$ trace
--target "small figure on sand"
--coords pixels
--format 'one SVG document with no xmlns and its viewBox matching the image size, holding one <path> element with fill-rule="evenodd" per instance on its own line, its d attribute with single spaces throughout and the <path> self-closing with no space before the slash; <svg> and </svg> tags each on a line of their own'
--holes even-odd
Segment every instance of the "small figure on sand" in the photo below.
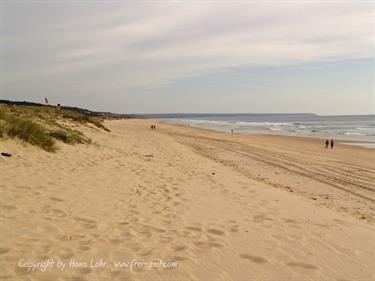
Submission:
<svg viewBox="0 0 375 281">
<path fill-rule="evenodd" d="M 326 138 L 325 144 L 325 148 L 328 148 L 329 144 L 329 140 L 327 139 Z"/>
<path fill-rule="evenodd" d="M 330 144 L 331 149 L 333 149 L 334 145 L 334 141 L 335 140 L 331 139 Z"/>
<path fill-rule="evenodd" d="M 151 125 L 151 130 L 156 130 L 156 126 L 155 125 Z"/>
<path fill-rule="evenodd" d="M 231 131 L 232 135 L 234 131 L 232 128 Z"/>
</svg>

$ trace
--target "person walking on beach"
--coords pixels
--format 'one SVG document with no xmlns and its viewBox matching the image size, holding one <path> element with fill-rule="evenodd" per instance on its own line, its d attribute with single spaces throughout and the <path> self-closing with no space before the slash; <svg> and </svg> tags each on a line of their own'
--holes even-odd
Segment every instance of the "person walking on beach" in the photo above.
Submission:
<svg viewBox="0 0 375 281">
<path fill-rule="evenodd" d="M 334 141 L 335 140 L 331 139 L 330 144 L 331 149 L 333 149 L 334 145 Z"/>
<path fill-rule="evenodd" d="M 328 148 L 329 144 L 329 140 L 327 139 L 326 138 L 325 144 L 325 148 Z"/>
</svg>

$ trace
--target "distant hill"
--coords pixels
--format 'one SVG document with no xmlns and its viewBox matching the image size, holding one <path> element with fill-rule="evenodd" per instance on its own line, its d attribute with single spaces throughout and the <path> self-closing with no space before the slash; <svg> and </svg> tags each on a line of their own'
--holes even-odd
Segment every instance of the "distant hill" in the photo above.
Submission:
<svg viewBox="0 0 375 281">
<path fill-rule="evenodd" d="M 99 117 L 107 119 L 123 119 L 132 118 L 136 117 L 134 115 L 124 114 L 120 114 L 108 112 L 104 112 L 92 111 L 90 110 L 77 107 L 65 106 L 61 106 L 63 109 L 72 111 L 80 113 L 86 115 L 95 117 Z M 56 107 L 54 106 L 37 103 L 25 101 L 16 101 L 4 100 L 0 100 L 0 104 L 12 105 L 23 106 L 30 106 L 51 107 Z"/>
<path fill-rule="evenodd" d="M 167 118 L 208 118 L 219 117 L 217 118 L 224 117 L 260 117 L 260 118 L 276 116 L 287 117 L 297 117 L 301 116 L 306 117 L 315 117 L 319 116 L 313 113 L 162 113 L 158 114 L 141 114 L 136 116 L 142 116 L 148 118 L 156 118 L 160 119 Z"/>
</svg>

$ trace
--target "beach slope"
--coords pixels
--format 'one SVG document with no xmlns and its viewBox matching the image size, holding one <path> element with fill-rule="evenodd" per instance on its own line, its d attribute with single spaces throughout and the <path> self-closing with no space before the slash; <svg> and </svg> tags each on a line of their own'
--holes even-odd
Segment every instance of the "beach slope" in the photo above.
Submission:
<svg viewBox="0 0 375 281">
<path fill-rule="evenodd" d="M 58 152 L 48 153 L 36 147 L 9 140 L 0 142 L 0 150 L 10 152 L 12 157 L 0 159 L 0 280 L 302 280 L 375 280 L 375 224 L 374 187 L 375 171 L 374 154 L 368 149 L 337 144 L 334 150 L 325 150 L 319 140 L 276 136 L 240 136 L 168 124 L 151 120 L 119 120 L 104 122 L 111 132 L 85 127 L 80 128 L 94 143 L 72 146 L 60 143 Z M 150 130 L 151 124 L 156 124 L 156 130 Z"/>
</svg>

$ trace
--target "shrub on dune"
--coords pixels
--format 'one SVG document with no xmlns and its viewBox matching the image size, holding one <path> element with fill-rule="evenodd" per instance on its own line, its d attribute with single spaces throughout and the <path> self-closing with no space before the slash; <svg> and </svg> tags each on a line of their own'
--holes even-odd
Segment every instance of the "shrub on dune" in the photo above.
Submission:
<svg viewBox="0 0 375 281">
<path fill-rule="evenodd" d="M 6 122 L 2 129 L 2 133 L 6 132 L 7 135 L 11 137 L 16 137 L 31 144 L 36 145 L 42 148 L 47 151 L 55 151 L 55 144 L 53 139 L 49 136 L 44 128 L 40 125 L 29 120 L 23 119 L 6 113 L 0 110 L 0 119 Z"/>
<path fill-rule="evenodd" d="M 56 151 L 55 140 L 61 141 L 68 144 L 90 144 L 91 140 L 78 131 L 69 127 L 75 123 L 79 123 L 84 125 L 91 124 L 106 131 L 110 131 L 102 124 L 103 121 L 99 118 L 68 110 L 58 109 L 52 107 L 42 106 L 38 107 L 34 106 L 28 106 L 0 105 L 0 137 L 8 136 L 12 138 L 16 137 L 24 141 L 42 148 L 47 151 Z M 71 124 L 63 124 L 59 122 L 63 119 L 69 119 Z"/>
</svg>

